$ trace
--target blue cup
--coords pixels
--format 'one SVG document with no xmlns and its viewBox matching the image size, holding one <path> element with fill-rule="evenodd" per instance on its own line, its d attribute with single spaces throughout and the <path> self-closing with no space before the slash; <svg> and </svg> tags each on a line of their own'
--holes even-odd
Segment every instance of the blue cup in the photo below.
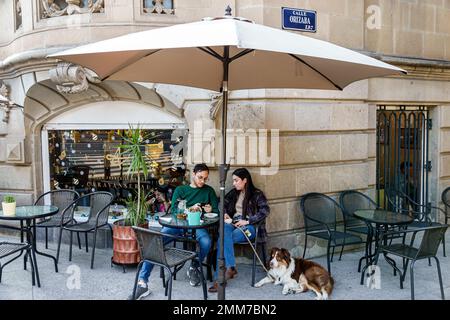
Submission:
<svg viewBox="0 0 450 320">
<path fill-rule="evenodd" d="M 201 212 L 188 212 L 187 215 L 188 225 L 199 225 L 200 223 Z"/>
</svg>

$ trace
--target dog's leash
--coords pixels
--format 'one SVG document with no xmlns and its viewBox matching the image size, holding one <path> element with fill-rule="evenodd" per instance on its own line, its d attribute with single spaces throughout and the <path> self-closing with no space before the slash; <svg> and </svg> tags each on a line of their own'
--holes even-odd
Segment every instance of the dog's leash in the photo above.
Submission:
<svg viewBox="0 0 450 320">
<path fill-rule="evenodd" d="M 242 233 L 250 245 L 250 246 L 252 249 L 260 264 L 266 272 L 268 276 L 275 280 L 275 278 L 271 275 L 270 275 L 269 271 L 265 266 L 261 259 L 257 253 L 251 241 L 245 232 L 242 228 L 244 227 L 242 225 L 241 227 L 237 227 Z"/>
</svg>

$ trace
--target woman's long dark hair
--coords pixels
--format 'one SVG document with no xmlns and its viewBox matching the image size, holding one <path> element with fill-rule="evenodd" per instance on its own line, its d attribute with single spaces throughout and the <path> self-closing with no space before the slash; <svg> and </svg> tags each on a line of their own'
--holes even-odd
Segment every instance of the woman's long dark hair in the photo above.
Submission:
<svg viewBox="0 0 450 320">
<path fill-rule="evenodd" d="M 255 193 L 257 189 L 254 185 L 252 179 L 250 172 L 247 169 L 243 168 L 238 168 L 231 174 L 238 177 L 243 180 L 243 179 L 247 179 L 247 182 L 245 186 L 245 194 L 243 202 L 243 217 L 245 218 L 247 213 L 247 209 L 249 200 L 252 198 Z M 241 192 L 238 192 L 238 196 L 239 194 Z"/>
</svg>

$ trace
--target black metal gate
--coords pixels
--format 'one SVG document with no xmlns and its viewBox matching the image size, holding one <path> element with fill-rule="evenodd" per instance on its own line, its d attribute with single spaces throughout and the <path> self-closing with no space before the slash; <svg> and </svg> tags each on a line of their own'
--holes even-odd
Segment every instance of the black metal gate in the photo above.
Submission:
<svg viewBox="0 0 450 320">
<path fill-rule="evenodd" d="M 377 165 L 376 178 L 377 200 L 379 205 L 384 208 L 392 209 L 392 203 L 388 201 L 388 195 L 400 193 L 406 195 L 415 202 L 422 205 L 427 205 L 428 193 L 428 173 L 431 169 L 431 163 L 428 157 L 429 131 L 431 128 L 431 121 L 427 107 L 423 106 L 394 106 L 380 105 L 377 109 Z"/>
</svg>

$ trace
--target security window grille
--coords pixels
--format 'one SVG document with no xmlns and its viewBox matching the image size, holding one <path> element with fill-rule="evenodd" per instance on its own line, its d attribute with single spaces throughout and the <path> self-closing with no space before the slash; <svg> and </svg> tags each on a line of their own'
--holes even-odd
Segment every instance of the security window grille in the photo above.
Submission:
<svg viewBox="0 0 450 320">
<path fill-rule="evenodd" d="M 428 157 L 428 153 L 430 122 L 428 108 L 424 106 L 394 106 L 380 105 L 377 109 L 377 162 L 376 179 L 377 199 L 380 206 L 389 209 L 397 209 L 392 207 L 392 201 L 388 201 L 388 196 L 401 194 L 406 195 L 418 204 L 427 204 L 428 194 L 428 173 L 430 169 L 430 161 Z"/>
</svg>

